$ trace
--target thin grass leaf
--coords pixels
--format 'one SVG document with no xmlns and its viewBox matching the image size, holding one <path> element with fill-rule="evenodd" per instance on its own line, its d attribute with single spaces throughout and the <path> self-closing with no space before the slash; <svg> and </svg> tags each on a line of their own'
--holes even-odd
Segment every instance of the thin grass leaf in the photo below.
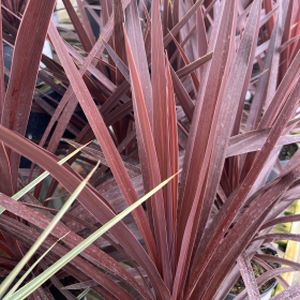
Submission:
<svg viewBox="0 0 300 300">
<path fill-rule="evenodd" d="M 54 217 L 51 221 L 47 227 L 40 236 L 23 257 L 16 266 L 0 285 L 0 296 L 3 296 L 11 284 L 18 275 L 23 268 L 48 236 L 61 219 L 66 212 L 77 198 L 78 196 L 85 187 L 92 176 L 100 164 L 100 162 L 98 162 L 91 172 L 88 175 L 80 184 L 70 196 L 59 211 Z"/>
<path fill-rule="evenodd" d="M 28 184 L 10 198 L 17 201 L 22 198 L 22 197 L 28 193 L 36 186 L 51 174 L 47 171 L 44 171 L 44 172 Z M 72 158 L 82 150 L 90 144 L 90 142 L 86 144 L 82 146 L 81 146 L 75 150 L 59 161 L 57 162 L 59 165 L 63 165 L 66 162 Z M 0 207 L 0 215 L 6 210 Z"/>
<path fill-rule="evenodd" d="M 76 299 L 80 300 L 84 298 L 90 291 L 92 289 L 89 288 L 87 288 L 79 294 L 76 298 Z"/>
<path fill-rule="evenodd" d="M 57 244 L 58 243 L 66 237 L 69 233 L 67 233 L 60 238 L 50 247 L 35 261 L 15 284 L 14 286 L 9 289 L 8 293 L 4 296 L 3 300 L 8 299 L 19 287 L 33 270 L 43 259 Z"/>
<path fill-rule="evenodd" d="M 11 299 L 18 300 L 24 299 L 28 296 L 62 268 L 83 251 L 92 244 L 100 237 L 124 218 L 140 205 L 150 198 L 157 192 L 170 182 L 173 178 L 177 176 L 179 172 L 172 176 L 161 183 L 156 187 L 119 214 L 96 231 L 86 239 L 70 251 L 69 250 L 68 254 L 62 257 L 56 262 L 46 270 L 28 283 L 17 291 L 9 298 L 7 300 Z"/>
<path fill-rule="evenodd" d="M 109 276 L 102 272 L 99 272 L 99 268 L 95 267 L 82 258 L 77 256 L 73 261 L 70 262 L 70 265 L 65 267 L 66 272 L 79 281 L 87 278 L 96 282 L 98 286 L 95 289 L 99 286 L 108 291 L 111 291 L 110 295 L 113 294 L 116 298 L 129 300 L 129 296 L 127 292 L 116 283 Z M 29 226 L 27 226 L 20 222 L 3 214 L 0 219 L 0 225 L 1 229 L 7 231 L 8 227 L 14 237 L 28 248 L 39 238 L 40 232 L 36 230 Z M 64 246 L 58 243 L 53 250 L 53 254 L 51 253 L 48 254 L 51 259 L 50 261 L 56 261 L 57 257 L 62 257 L 67 253 L 69 249 Z M 53 243 L 53 239 L 46 239 L 42 246 L 41 246 L 45 252 Z M 39 254 L 44 253 L 40 250 L 38 250 Z"/>
</svg>

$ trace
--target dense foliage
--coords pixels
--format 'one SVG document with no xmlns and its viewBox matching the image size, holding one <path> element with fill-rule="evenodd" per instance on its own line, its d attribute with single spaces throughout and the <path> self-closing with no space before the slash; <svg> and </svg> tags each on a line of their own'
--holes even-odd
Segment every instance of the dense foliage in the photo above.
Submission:
<svg viewBox="0 0 300 300">
<path fill-rule="evenodd" d="M 88 299 L 208 299 L 224 299 L 241 276 L 246 288 L 236 298 L 259 299 L 260 287 L 274 277 L 286 289 L 273 299 L 298 299 L 300 283 L 290 287 L 280 274 L 300 270 L 300 263 L 266 253 L 263 249 L 275 247 L 273 242 L 283 240 L 300 240 L 300 235 L 273 232 L 275 224 L 300 221 L 300 215 L 284 216 L 283 211 L 299 198 L 300 156 L 296 146 L 285 165 L 279 160 L 282 147 L 300 141 L 297 110 L 300 98 L 300 2 L 295 0 L 166 0 L 138 1 L 134 0 L 62 1 L 68 16 L 68 24 L 58 23 L 52 17 L 56 0 L 2 0 L 0 19 L 0 109 L 0 205 L 3 209 L 0 216 L 0 269 L 3 282 L 0 286 L 0 295 L 6 299 L 22 299 L 21 294 L 9 289 L 15 280 L 8 276 L 90 170 L 100 161 L 100 165 L 74 202 L 66 202 L 71 206 L 37 248 L 18 274 L 17 279 L 56 241 L 60 239 L 27 277 L 23 285 L 42 273 L 102 225 L 164 180 L 179 172 L 177 176 L 102 237 L 53 274 L 46 283 L 33 289 L 31 299 L 74 299 L 80 294 Z M 46 169 L 51 176 L 38 184 L 18 201 L 15 193 L 38 176 Z M 63 165 L 56 162 L 87 142 L 76 155 Z M 50 42 L 52 55 L 42 54 L 46 39 Z M 264 270 L 256 279 L 253 270 L 253 262 Z"/>
</svg>

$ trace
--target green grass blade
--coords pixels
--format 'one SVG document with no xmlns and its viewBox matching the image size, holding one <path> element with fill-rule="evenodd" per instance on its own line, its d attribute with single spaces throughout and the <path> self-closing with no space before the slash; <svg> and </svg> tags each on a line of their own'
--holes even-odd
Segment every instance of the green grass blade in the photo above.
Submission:
<svg viewBox="0 0 300 300">
<path fill-rule="evenodd" d="M 19 273 L 28 262 L 33 255 L 40 246 L 48 236 L 75 200 L 84 188 L 93 174 L 99 166 L 100 162 L 97 163 L 97 164 L 84 180 L 83 180 L 67 200 L 62 207 L 54 217 L 39 237 L 15 267 L 0 285 L 0 298 L 2 298 L 4 294 L 15 279 Z"/>
<path fill-rule="evenodd" d="M 47 171 L 44 171 L 44 172 L 28 184 L 15 194 L 11 197 L 13 199 L 17 201 L 25 195 L 37 185 L 50 175 L 51 174 Z M 59 161 L 58 162 L 59 165 L 62 165 L 73 157 L 78 153 L 84 148 L 90 144 L 90 142 L 78 148 Z M 0 216 L 5 210 L 5 209 L 1 207 L 0 208 Z"/>
<path fill-rule="evenodd" d="M 3 300 L 7 300 L 18 288 L 23 282 L 27 277 L 39 263 L 57 244 L 60 241 L 66 237 L 69 233 L 70 232 L 68 232 L 61 237 L 44 252 L 31 266 L 22 276 L 17 282 L 9 291 L 5 296 L 3 299 Z"/>
<path fill-rule="evenodd" d="M 83 299 L 89 292 L 90 290 L 90 288 L 87 288 L 77 296 L 76 299 L 79 300 Z"/>
<path fill-rule="evenodd" d="M 116 216 L 105 224 L 83 241 L 62 257 L 47 269 L 17 291 L 10 297 L 6 300 L 19 300 L 24 299 L 32 293 L 67 264 L 74 258 L 77 256 L 88 247 L 120 221 L 153 195 L 162 188 L 176 176 L 177 176 L 180 171 L 178 172 L 161 183 L 152 190 L 145 195 Z"/>
</svg>

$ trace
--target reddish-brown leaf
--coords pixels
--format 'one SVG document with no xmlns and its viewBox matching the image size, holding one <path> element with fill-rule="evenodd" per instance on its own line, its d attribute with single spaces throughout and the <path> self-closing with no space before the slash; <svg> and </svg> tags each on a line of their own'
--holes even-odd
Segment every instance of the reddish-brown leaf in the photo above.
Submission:
<svg viewBox="0 0 300 300">
<path fill-rule="evenodd" d="M 79 184 L 81 180 L 76 176 L 70 170 L 58 165 L 56 160 L 44 150 L 29 141 L 5 128 L 0 125 L 0 139 L 8 147 L 21 154 L 52 174 L 52 176 L 66 188 L 71 194 Z M 124 224 L 121 221 L 118 225 L 111 229 L 111 233 L 116 237 L 129 257 L 134 256 L 135 260 L 146 270 L 149 276 L 153 280 L 153 284 L 157 292 L 168 297 L 169 293 L 157 270 L 149 256 L 141 245 Z M 104 223 L 112 219 L 115 215 L 113 211 L 105 204 L 105 202 L 95 190 L 90 187 L 86 187 L 82 192 L 78 198 L 80 202 L 100 223 Z"/>
<path fill-rule="evenodd" d="M 120 188 L 123 193 L 128 204 L 133 203 L 137 198 L 137 196 L 129 176 L 125 168 L 121 158 L 105 124 L 101 115 L 98 110 L 96 105 L 91 96 L 80 74 L 68 53 L 61 38 L 58 33 L 57 29 L 51 24 L 48 32 L 52 42 L 68 77 L 74 93 L 75 93 L 78 100 L 89 121 L 89 123 L 110 166 L 112 172 Z M 133 214 L 136 222 L 145 240 L 148 249 L 154 258 L 155 256 L 155 246 L 149 223 L 143 208 L 139 207 Z"/>
<path fill-rule="evenodd" d="M 92 48 L 92 41 L 87 33 L 78 16 L 70 0 L 62 0 L 67 12 L 69 12 L 68 13 L 81 42 L 83 47 L 85 51 L 89 52 Z"/>
<path fill-rule="evenodd" d="M 50 18 L 55 4 L 55 0 L 44 1 L 34 0 L 30 0 L 27 4 L 18 32 L 15 44 L 12 63 L 10 78 L 5 96 L 1 119 L 1 124 L 24 135 L 26 131 L 28 121 L 32 102 L 32 98 L 45 39 Z M 18 176 L 17 174 L 19 166 L 19 155 L 13 154 L 10 158 L 11 161 L 12 177 L 14 187 L 15 189 Z"/>
<path fill-rule="evenodd" d="M 144 182 L 146 191 L 151 189 L 158 185 L 161 180 L 161 176 L 159 167 L 158 158 L 151 129 L 150 120 L 148 114 L 140 77 L 139 76 L 137 66 L 131 48 L 131 44 L 125 30 L 125 39 L 128 63 L 129 67 L 132 87 L 133 101 L 133 105 L 136 123 L 136 131 L 138 144 L 138 148 Z M 151 206 L 151 212 L 153 219 L 153 223 L 155 236 L 158 242 L 159 252 L 159 258 L 161 262 L 164 279 L 165 279 L 168 286 L 171 284 L 171 273 L 170 262 L 168 258 L 169 249 L 168 242 L 166 222 L 165 205 L 163 199 L 163 193 L 160 191 L 152 197 Z"/>
</svg>

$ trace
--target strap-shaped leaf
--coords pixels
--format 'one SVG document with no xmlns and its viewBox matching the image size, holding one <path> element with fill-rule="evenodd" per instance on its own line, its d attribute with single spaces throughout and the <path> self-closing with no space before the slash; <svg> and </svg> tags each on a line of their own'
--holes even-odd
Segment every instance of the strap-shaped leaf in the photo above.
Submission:
<svg viewBox="0 0 300 300">
<path fill-rule="evenodd" d="M 86 239 L 53 264 L 47 269 L 42 273 L 28 283 L 13 294 L 9 299 L 20 300 L 25 298 L 38 288 L 52 276 L 56 273 L 74 258 L 93 243 L 100 237 L 124 218 L 129 214 L 135 209 L 147 200 L 167 184 L 175 177 L 179 174 L 177 173 L 172 176 L 161 183 L 156 187 L 148 193 L 134 203 L 111 220 L 105 224 Z"/>
</svg>

